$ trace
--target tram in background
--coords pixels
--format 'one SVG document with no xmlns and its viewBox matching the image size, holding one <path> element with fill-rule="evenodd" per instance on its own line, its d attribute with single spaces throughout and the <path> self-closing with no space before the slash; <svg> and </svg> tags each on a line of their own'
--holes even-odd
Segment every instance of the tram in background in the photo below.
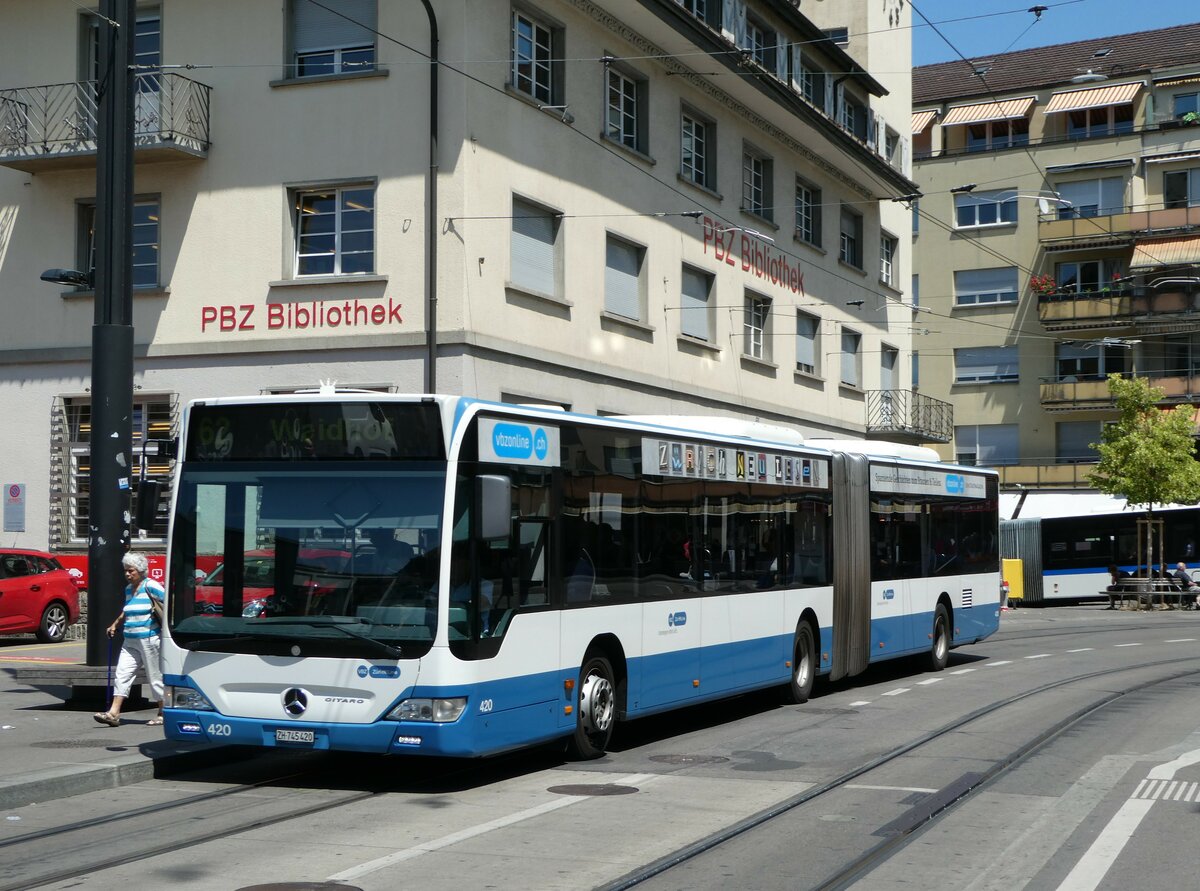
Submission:
<svg viewBox="0 0 1200 891">
<path fill-rule="evenodd" d="M 934 670 L 945 667 L 949 650 L 995 633 L 999 620 L 998 489 L 995 472 L 938 464 L 932 450 L 878 443 L 805 441 L 796 431 L 718 418 L 600 417 L 451 397 L 383 395 L 325 388 L 320 393 L 194 401 L 186 410 L 173 502 L 168 561 L 168 619 L 162 643 L 168 737 L 254 745 L 475 757 L 562 738 L 580 758 L 603 754 L 616 722 L 777 685 L 791 702 L 806 702 L 817 674 L 840 679 L 881 660 L 923 653 Z M 218 564 L 222 569 L 197 582 L 197 568 Z"/>
<path fill-rule="evenodd" d="M 1096 492 L 1027 492 L 1001 495 L 1002 556 L 1023 560 L 1024 603 L 1064 604 L 1106 599 L 1105 589 L 1110 583 L 1109 565 L 1115 565 L 1131 574 L 1139 571 L 1137 542 L 1138 520 L 1146 517 L 1145 509 L 1128 507 L 1125 499 Z M 1197 506 L 1157 505 L 1152 516 L 1163 524 L 1161 562 L 1157 550 L 1153 559 L 1171 571 L 1182 560 L 1192 571 L 1200 567 L 1200 511 Z"/>
</svg>

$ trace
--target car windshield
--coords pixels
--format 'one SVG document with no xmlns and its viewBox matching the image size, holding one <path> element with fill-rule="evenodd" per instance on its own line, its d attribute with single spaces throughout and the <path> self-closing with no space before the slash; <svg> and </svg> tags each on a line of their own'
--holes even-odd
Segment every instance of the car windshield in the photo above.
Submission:
<svg viewBox="0 0 1200 891">
<path fill-rule="evenodd" d="M 437 553 L 446 469 L 442 462 L 407 462 L 395 469 L 374 462 L 326 462 L 253 465 L 246 462 L 187 466 L 181 475 L 171 558 L 170 632 L 174 641 L 187 648 L 286 655 L 419 656 L 428 650 L 436 630 Z"/>
</svg>

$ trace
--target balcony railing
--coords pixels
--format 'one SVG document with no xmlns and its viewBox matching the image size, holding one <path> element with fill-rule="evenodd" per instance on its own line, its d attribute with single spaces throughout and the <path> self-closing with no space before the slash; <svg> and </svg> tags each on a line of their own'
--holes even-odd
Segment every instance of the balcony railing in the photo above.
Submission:
<svg viewBox="0 0 1200 891">
<path fill-rule="evenodd" d="M 1045 488 L 1060 489 L 1086 488 L 1091 475 L 1098 466 L 1094 461 L 1085 463 L 1024 463 L 1017 465 L 999 466 L 995 468 L 999 473 L 1000 489 L 1019 489 Z"/>
<path fill-rule="evenodd" d="M 98 103 L 95 81 L 78 82 L 0 90 L 0 165 L 32 172 L 53 168 L 82 167 L 95 162 Z M 211 88 L 173 73 L 138 74 L 135 87 L 134 122 L 135 160 L 178 159 L 182 156 L 205 158 L 209 147 L 210 103 Z"/>
<path fill-rule="evenodd" d="M 1115 213 L 1060 218 L 1061 213 L 1046 214 L 1039 217 L 1039 240 L 1043 243 L 1083 241 L 1107 241 L 1117 238 L 1128 238 L 1136 234 L 1179 231 L 1200 225 L 1200 206 L 1168 207 L 1158 204 L 1126 207 Z"/>
<path fill-rule="evenodd" d="M 1191 315 L 1200 311 L 1200 290 L 1190 288 L 1169 290 L 1142 288 L 1127 288 L 1078 293 L 1054 293 L 1038 295 L 1039 319 L 1048 330 L 1077 329 L 1092 327 L 1110 327 L 1114 324 L 1152 326 L 1168 323 L 1183 315 Z"/>
<path fill-rule="evenodd" d="M 891 389 L 866 391 L 867 433 L 869 437 L 877 439 L 892 439 L 905 442 L 925 442 L 950 443 L 953 432 L 953 408 L 951 404 L 908 390 Z"/>
<path fill-rule="evenodd" d="M 1108 387 L 1106 376 L 1098 375 L 1050 377 L 1040 379 L 1040 396 L 1043 407 L 1051 411 L 1080 410 L 1088 409 L 1111 410 L 1114 406 Z M 1163 391 L 1162 402 L 1168 404 L 1180 404 L 1200 401 L 1200 373 L 1160 371 L 1138 371 L 1124 376 L 1145 379 L 1150 385 Z"/>
</svg>

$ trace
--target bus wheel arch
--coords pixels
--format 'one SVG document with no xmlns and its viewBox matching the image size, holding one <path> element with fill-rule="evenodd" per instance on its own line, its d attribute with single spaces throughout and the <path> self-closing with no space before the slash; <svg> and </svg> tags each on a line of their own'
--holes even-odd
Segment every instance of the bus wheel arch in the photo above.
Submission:
<svg viewBox="0 0 1200 891">
<path fill-rule="evenodd" d="M 615 637 L 604 635 L 592 641 L 583 658 L 579 674 L 576 707 L 576 726 L 568 744 L 570 755 L 579 760 L 588 760 L 600 757 L 605 753 L 619 716 L 624 713 L 623 701 L 627 675 L 623 650 Z"/>
<path fill-rule="evenodd" d="M 933 671 L 941 671 L 946 667 L 952 640 L 953 617 L 952 608 L 948 595 L 943 592 L 940 596 L 933 615 L 933 621 L 931 631 L 929 636 L 931 643 L 928 657 L 929 669 Z"/>
<path fill-rule="evenodd" d="M 785 689 L 786 701 L 791 704 L 803 704 L 811 697 L 820 661 L 818 648 L 819 632 L 813 610 L 805 610 L 798 622 L 793 641 L 791 656 L 791 674 Z"/>
</svg>

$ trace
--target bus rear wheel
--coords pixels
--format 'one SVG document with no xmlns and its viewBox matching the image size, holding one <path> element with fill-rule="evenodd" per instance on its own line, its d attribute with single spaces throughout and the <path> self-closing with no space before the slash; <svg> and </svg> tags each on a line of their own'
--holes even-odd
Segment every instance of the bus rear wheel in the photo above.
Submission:
<svg viewBox="0 0 1200 891">
<path fill-rule="evenodd" d="M 786 688 L 786 700 L 792 704 L 803 704 L 811 697 L 816 673 L 816 649 L 811 627 L 806 622 L 802 622 L 797 630 L 795 638 L 791 678 Z"/>
<path fill-rule="evenodd" d="M 586 658 L 580 673 L 576 728 L 569 744 L 571 753 L 577 759 L 588 760 L 600 757 L 604 754 L 610 741 L 615 723 L 616 709 L 616 699 L 614 677 L 610 663 L 605 657 L 597 655 Z"/>
<path fill-rule="evenodd" d="M 947 666 L 950 642 L 949 617 L 945 605 L 939 603 L 935 611 L 932 635 L 932 643 L 929 655 L 929 668 L 933 671 L 941 671 Z"/>
</svg>

